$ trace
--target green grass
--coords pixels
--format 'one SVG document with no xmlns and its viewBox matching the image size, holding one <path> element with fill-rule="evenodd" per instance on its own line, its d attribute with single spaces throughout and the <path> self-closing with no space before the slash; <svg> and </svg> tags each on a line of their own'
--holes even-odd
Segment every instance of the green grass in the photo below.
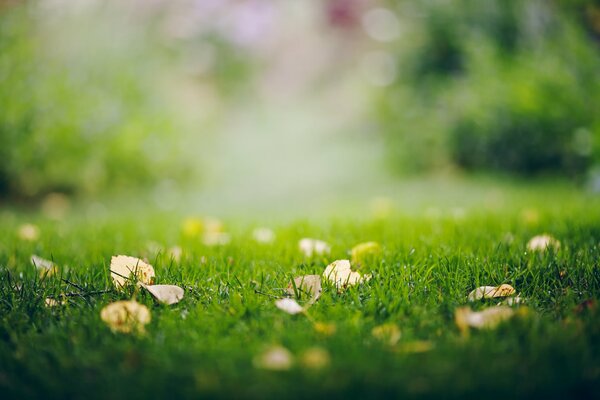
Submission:
<svg viewBox="0 0 600 400">
<path fill-rule="evenodd" d="M 181 235 L 182 214 L 114 212 L 100 218 L 77 211 L 70 218 L 56 222 L 31 212 L 5 210 L 0 217 L 0 398 L 138 398 L 159 397 L 262 398 L 489 397 L 595 397 L 600 391 L 600 312 L 597 307 L 577 307 L 583 302 L 600 296 L 600 202 L 589 195 L 547 191 L 538 196 L 536 202 L 513 200 L 498 210 L 468 208 L 461 218 L 442 210 L 440 215 L 396 213 L 383 220 L 363 216 L 273 223 L 277 238 L 272 245 L 257 244 L 250 236 L 254 224 L 234 218 L 224 222 L 232 236 L 231 244 L 212 248 Z M 272 296 L 281 296 L 293 276 L 321 273 L 330 261 L 348 257 L 348 250 L 357 243 L 375 240 L 383 245 L 382 259 L 367 266 L 374 276 L 369 282 L 341 293 L 326 285 L 321 299 L 308 310 L 310 317 L 287 315 L 275 307 Z M 147 258 L 156 269 L 157 281 L 186 287 L 185 299 L 173 306 L 157 305 L 148 293 L 112 290 L 105 294 L 70 297 L 66 305 L 53 308 L 44 307 L 45 297 L 80 290 L 60 278 L 79 285 L 86 292 L 113 288 L 109 272 L 110 257 L 117 253 Z M 468 338 L 461 335 L 454 322 L 454 309 L 467 304 L 467 294 L 477 286 L 510 283 L 527 299 L 518 316 L 489 331 L 472 331 Z M 100 309 L 112 301 L 133 298 L 151 308 L 152 320 L 143 336 L 112 333 L 99 317 Z M 305 368 L 299 361 L 288 371 L 257 370 L 251 361 L 267 347 L 275 344 L 287 347 L 298 359 L 307 348 L 320 347 L 329 353 L 332 363 L 320 370 Z M 331 256 L 306 259 L 297 249 L 298 239 L 307 236 L 327 240 L 332 246 Z M 559 252 L 528 253 L 525 245 L 532 236 L 547 231 L 562 242 Z M 375 326 L 388 322 L 397 323 L 403 335 L 394 348 L 378 342 L 370 333 Z M 60 266 L 61 274 L 40 280 L 28 259 L 33 254 L 52 259 Z M 34 222 L 42 229 L 39 241 L 22 242 L 15 231 L 22 222 Z M 185 253 L 178 264 L 148 244 L 180 245 Z M 311 320 L 336 324 L 337 332 L 329 337 L 315 331 Z M 432 350 L 418 353 L 403 351 L 416 340 L 431 342 Z M 540 220 L 525 222 L 521 210 L 534 203 Z M 476 310 L 494 306 L 494 302 L 472 304 Z"/>
</svg>

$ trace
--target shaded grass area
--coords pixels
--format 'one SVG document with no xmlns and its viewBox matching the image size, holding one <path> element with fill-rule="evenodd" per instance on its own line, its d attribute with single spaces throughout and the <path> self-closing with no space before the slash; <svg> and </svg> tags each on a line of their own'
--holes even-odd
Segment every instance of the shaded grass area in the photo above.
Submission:
<svg viewBox="0 0 600 400">
<path fill-rule="evenodd" d="M 172 396 L 222 398 L 288 398 L 463 397 L 502 396 L 594 397 L 600 388 L 600 312 L 595 304 L 600 294 L 600 209 L 598 199 L 569 195 L 545 204 L 542 196 L 534 213 L 523 213 L 521 205 L 506 206 L 496 212 L 468 210 L 462 215 L 443 213 L 418 217 L 394 214 L 382 219 L 325 219 L 320 222 L 298 220 L 273 225 L 277 238 L 273 244 L 258 244 L 252 239 L 250 222 L 225 221 L 233 241 L 222 247 L 209 247 L 181 234 L 181 215 L 140 213 L 145 217 L 110 215 L 97 219 L 81 216 L 55 223 L 35 214 L 3 212 L 0 237 L 0 394 L 4 397 L 140 398 Z M 340 293 L 326 285 L 321 299 L 308 310 L 310 317 L 288 315 L 275 308 L 272 296 L 281 296 L 293 276 L 321 273 L 329 262 L 347 257 L 352 245 L 371 239 L 383 244 L 382 257 L 362 268 L 374 275 L 368 283 Z M 474 331 L 464 338 L 454 324 L 454 309 L 467 304 L 467 294 L 477 286 L 510 283 L 526 300 L 513 319 L 490 331 Z M 158 305 L 149 294 L 130 289 L 124 292 L 113 291 L 109 270 L 110 257 L 118 253 L 147 258 L 156 269 L 157 283 L 178 284 L 186 289 L 185 299 L 173 306 Z M 144 337 L 112 333 L 99 318 L 100 309 L 111 301 L 133 298 L 151 308 L 152 320 Z M 255 368 L 251 360 L 269 345 L 285 345 L 298 359 L 290 371 L 268 371 Z M 305 258 L 297 249 L 298 239 L 308 236 L 327 240 L 333 249 L 328 257 Z M 562 241 L 560 250 L 540 254 L 527 252 L 526 243 L 532 236 L 546 231 Z M 375 326 L 388 322 L 395 322 L 403 333 L 398 345 L 390 346 L 377 341 L 370 332 Z M 332 362 L 323 369 L 306 368 L 300 361 L 302 353 L 313 346 L 327 350 Z M 60 274 L 40 279 L 29 259 L 33 253 L 54 260 L 59 266 Z M 28 220 L 40 225 L 40 240 L 28 243 L 17 238 L 17 227 Z M 109 293 L 68 297 L 67 305 L 51 308 L 44 306 L 44 298 L 68 292 L 83 294 L 108 289 Z M 317 332 L 311 320 L 335 324 L 336 332 L 330 335 Z M 183 249 L 182 259 L 177 263 L 162 250 L 177 243 Z M 421 340 L 432 345 L 429 351 L 414 351 Z M 472 305 L 475 310 L 493 306 L 496 302 L 482 302 Z"/>
</svg>

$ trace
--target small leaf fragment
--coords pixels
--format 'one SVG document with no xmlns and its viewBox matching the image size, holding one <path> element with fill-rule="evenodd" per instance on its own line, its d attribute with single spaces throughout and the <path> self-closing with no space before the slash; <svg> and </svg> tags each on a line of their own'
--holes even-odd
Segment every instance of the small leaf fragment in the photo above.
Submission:
<svg viewBox="0 0 600 400">
<path fill-rule="evenodd" d="M 401 332 L 398 326 L 394 323 L 386 323 L 381 325 L 374 327 L 371 332 L 374 337 L 386 345 L 393 346 L 397 344 L 401 337 Z"/>
<path fill-rule="evenodd" d="M 352 264 L 361 264 L 381 254 L 382 250 L 381 246 L 379 243 L 372 241 L 369 242 L 361 243 L 353 247 L 350 252 Z"/>
<path fill-rule="evenodd" d="M 179 302 L 184 296 L 184 291 L 181 287 L 174 285 L 149 285 L 141 284 L 141 286 L 147 290 L 151 294 L 160 302 L 169 305 L 175 304 Z"/>
<path fill-rule="evenodd" d="M 310 238 L 304 238 L 299 241 L 298 246 L 300 251 L 307 257 L 311 257 L 314 255 L 322 255 L 330 253 L 330 248 L 329 244 L 321 240 Z"/>
<path fill-rule="evenodd" d="M 298 304 L 295 300 L 288 298 L 285 298 L 277 300 L 275 302 L 276 307 L 285 312 L 292 315 L 293 315 L 305 312 L 304 311 L 303 307 Z"/>
<path fill-rule="evenodd" d="M 102 309 L 100 314 L 101 318 L 110 328 L 113 332 L 128 333 L 145 333 L 145 325 L 149 323 L 151 319 L 150 312 L 146 306 L 136 302 L 135 300 L 127 300 L 125 301 L 119 301 L 109 304 Z"/>
<path fill-rule="evenodd" d="M 468 300 L 472 302 L 477 300 L 510 296 L 516 293 L 515 289 L 511 285 L 507 284 L 503 284 L 498 286 L 482 286 L 477 288 L 470 292 L 468 296 Z"/>
<path fill-rule="evenodd" d="M 111 266 L 110 264 L 111 275 L 113 282 L 117 288 L 124 287 L 133 274 L 142 284 L 152 284 L 155 276 L 153 267 L 142 260 L 134 257 L 121 255 L 111 257 Z"/>
<path fill-rule="evenodd" d="M 280 346 L 273 346 L 268 349 L 254 358 L 253 364 L 256 368 L 277 371 L 283 371 L 288 370 L 292 367 L 294 360 L 292 353 L 284 347 Z"/>
<path fill-rule="evenodd" d="M 335 285 L 338 290 L 342 289 L 367 281 L 371 278 L 371 275 L 365 275 L 364 277 L 358 272 L 351 270 L 351 265 L 349 260 L 336 260 L 327 266 L 323 273 L 323 277 Z"/>
<path fill-rule="evenodd" d="M 538 251 L 542 252 L 548 250 L 550 247 L 557 251 L 560 247 L 560 242 L 555 238 L 548 234 L 543 234 L 532 237 L 527 244 L 528 250 L 533 251 Z"/>
<path fill-rule="evenodd" d="M 330 365 L 331 359 L 329 353 L 326 349 L 319 347 L 311 347 L 303 352 L 300 356 L 300 362 L 302 366 L 308 369 L 320 370 Z"/>
<path fill-rule="evenodd" d="M 57 265 L 53 262 L 49 260 L 43 258 L 36 255 L 32 255 L 30 259 L 31 263 L 34 265 L 39 272 L 40 277 L 51 276 L 57 273 L 58 269 Z"/>
<path fill-rule="evenodd" d="M 500 323 L 509 319 L 516 313 L 511 307 L 501 305 L 489 308 L 482 311 L 473 311 L 468 307 L 462 307 L 455 310 L 455 322 L 457 326 L 463 333 L 468 331 L 469 327 L 480 329 L 492 329 L 499 325 Z"/>
<path fill-rule="evenodd" d="M 313 326 L 314 330 L 318 333 L 324 336 L 331 336 L 335 334 L 337 329 L 336 325 L 333 323 L 315 322 Z"/>
<path fill-rule="evenodd" d="M 20 225 L 17 232 L 19 239 L 26 241 L 35 241 L 39 239 L 40 234 L 40 230 L 36 225 L 29 223 L 24 224 Z"/>
<path fill-rule="evenodd" d="M 269 228 L 264 227 L 261 227 L 254 229 L 252 233 L 253 238 L 256 242 L 264 244 L 268 244 L 272 243 L 275 239 L 275 233 Z"/>
<path fill-rule="evenodd" d="M 308 304 L 314 304 L 320 297 L 322 292 L 321 279 L 320 275 L 305 275 L 294 278 L 294 284 L 290 283 L 286 289 L 287 293 L 293 296 L 296 294 L 294 290 L 294 286 L 299 291 L 307 294 L 311 296 L 311 298 Z"/>
</svg>

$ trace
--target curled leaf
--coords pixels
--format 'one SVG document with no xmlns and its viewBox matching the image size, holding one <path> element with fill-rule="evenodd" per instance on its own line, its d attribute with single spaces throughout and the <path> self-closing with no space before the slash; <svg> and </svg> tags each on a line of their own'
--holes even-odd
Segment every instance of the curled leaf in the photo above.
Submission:
<svg viewBox="0 0 600 400">
<path fill-rule="evenodd" d="M 480 329 L 490 329 L 494 328 L 502 322 L 511 318 L 515 313 L 513 309 L 507 306 L 496 306 L 477 312 L 472 310 L 468 307 L 464 307 L 458 308 L 455 312 L 455 322 L 458 328 L 463 332 L 467 332 L 469 327 Z"/>
<path fill-rule="evenodd" d="M 151 318 L 150 312 L 146 306 L 138 303 L 132 299 L 127 301 L 120 301 L 114 302 L 106 306 L 102 309 L 100 314 L 101 318 L 114 332 L 129 333 L 144 333 L 145 331 L 144 326 L 150 322 Z"/>
<path fill-rule="evenodd" d="M 58 268 L 56 264 L 49 260 L 43 258 L 36 255 L 32 255 L 30 259 L 31 263 L 34 265 L 39 272 L 40 277 L 50 276 L 55 274 L 58 272 Z"/>
<path fill-rule="evenodd" d="M 283 371 L 288 370 L 293 366 L 294 361 L 292 353 L 284 347 L 280 346 L 273 346 L 255 357 L 252 364 L 257 368 L 278 371 Z"/>
<path fill-rule="evenodd" d="M 371 276 L 367 275 L 363 276 L 358 272 L 351 270 L 351 265 L 349 260 L 337 260 L 327 266 L 323 273 L 323 277 L 334 284 L 338 290 L 346 288 L 369 280 Z"/>
<path fill-rule="evenodd" d="M 111 263 L 110 268 L 111 272 L 111 276 L 116 287 L 119 288 L 127 284 L 132 275 L 143 284 L 152 284 L 155 276 L 153 267 L 142 260 L 134 257 L 121 255 L 111 257 Z"/>
<path fill-rule="evenodd" d="M 381 254 L 382 250 L 380 244 L 372 241 L 370 242 L 361 243 L 353 247 L 350 252 L 351 258 L 353 264 L 360 264 L 380 254 Z"/>
<path fill-rule="evenodd" d="M 184 291 L 181 287 L 174 285 L 149 285 L 141 284 L 141 286 L 147 290 L 151 294 L 160 302 L 165 304 L 170 305 L 177 303 L 184 297 Z"/>
<path fill-rule="evenodd" d="M 387 323 L 374 327 L 371 332 L 374 337 L 386 345 L 393 346 L 400 340 L 401 336 L 401 332 L 398 326 L 394 323 Z"/>
<path fill-rule="evenodd" d="M 477 288 L 470 292 L 468 296 L 468 301 L 477 301 L 475 300 L 494 298 L 512 296 L 516 291 L 511 285 L 503 284 L 499 286 L 482 286 Z"/>
<path fill-rule="evenodd" d="M 560 247 L 560 242 L 556 239 L 550 235 L 546 234 L 541 234 L 543 235 L 538 235 L 531 238 L 527 244 L 528 250 L 533 251 L 545 251 L 549 248 L 552 248 L 557 251 Z"/>
<path fill-rule="evenodd" d="M 299 250 L 307 257 L 311 257 L 314 255 L 319 255 L 328 254 L 330 251 L 330 246 L 325 242 L 321 240 L 309 238 L 303 238 L 298 242 Z"/>
<path fill-rule="evenodd" d="M 286 290 L 292 296 L 296 295 L 294 287 L 300 292 L 308 294 L 311 298 L 308 304 L 312 304 L 317 301 L 320 297 L 322 292 L 321 279 L 320 275 L 305 275 L 294 278 L 294 284 L 290 283 Z"/>
<path fill-rule="evenodd" d="M 304 310 L 295 300 L 287 298 L 283 298 L 275 301 L 275 305 L 281 310 L 289 314 L 293 315 L 298 314 L 304 312 Z"/>
</svg>

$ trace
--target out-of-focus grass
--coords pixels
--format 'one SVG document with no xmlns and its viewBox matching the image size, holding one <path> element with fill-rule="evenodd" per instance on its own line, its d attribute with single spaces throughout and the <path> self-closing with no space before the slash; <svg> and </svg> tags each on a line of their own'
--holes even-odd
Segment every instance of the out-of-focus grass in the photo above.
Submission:
<svg viewBox="0 0 600 400">
<path fill-rule="evenodd" d="M 5 211 L 1 214 L 0 249 L 0 391 L 4 397 L 134 398 L 167 396 L 240 398 L 301 397 L 366 398 L 387 396 L 472 397 L 488 394 L 515 397 L 593 397 L 600 387 L 600 317 L 597 306 L 577 307 L 588 299 L 597 302 L 600 291 L 598 268 L 600 232 L 599 200 L 570 189 L 501 187 L 506 201 L 494 208 L 469 204 L 460 212 L 439 206 L 446 200 L 465 193 L 465 185 L 435 190 L 437 211 L 422 204 L 420 213 L 412 213 L 396 198 L 390 199 L 393 212 L 382 218 L 353 212 L 333 218 L 276 219 L 270 224 L 277 236 L 273 244 L 257 244 L 251 237 L 252 228 L 269 214 L 257 214 L 253 222 L 232 216 L 224 221 L 233 241 L 223 247 L 205 247 L 199 239 L 182 236 L 180 223 L 187 212 L 153 213 L 150 207 L 131 213 L 124 209 L 97 217 L 75 209 L 69 218 L 55 222 L 35 213 Z M 369 240 L 378 241 L 384 247 L 380 261 L 367 266 L 374 276 L 367 284 L 339 293 L 327 285 L 320 300 L 308 310 L 312 320 L 335 324 L 337 331 L 331 337 L 317 332 L 309 318 L 288 315 L 275 308 L 271 295 L 281 297 L 292 276 L 321 273 L 331 260 L 346 258 L 352 245 Z M 70 299 L 64 306 L 45 308 L 44 297 L 79 290 L 59 279 L 63 278 L 82 287 L 84 292 L 112 288 L 107 264 L 115 253 L 146 257 L 156 267 L 157 283 L 178 284 L 186 289 L 185 300 L 174 306 L 158 306 L 147 293 L 117 292 Z M 512 284 L 527 302 L 517 308 L 519 316 L 491 331 L 472 332 L 468 339 L 462 337 L 454 324 L 454 309 L 467 303 L 467 294 L 478 285 Z M 144 337 L 114 334 L 100 321 L 99 310 L 111 301 L 133 297 L 151 309 L 152 320 Z M 272 344 L 284 345 L 300 360 L 302 353 L 315 345 L 329 353 L 332 363 L 319 370 L 307 368 L 299 361 L 288 371 L 267 371 L 254 368 L 252 358 Z M 298 239 L 308 236 L 324 239 L 332 245 L 332 255 L 307 259 L 297 249 Z M 563 243 L 559 251 L 540 254 L 527 252 L 525 244 L 535 234 L 549 232 Z M 403 333 L 399 343 L 392 347 L 381 344 L 370 334 L 373 327 L 386 322 L 396 323 Z M 54 260 L 60 267 L 60 275 L 40 280 L 28 260 L 32 253 Z M 24 222 L 35 222 L 42 232 L 38 241 L 25 242 L 17 238 L 17 227 Z M 164 249 L 176 244 L 183 248 L 181 262 L 166 257 Z M 432 347 L 429 351 L 413 353 L 415 341 L 428 341 Z M 474 305 L 478 310 L 495 303 Z"/>
</svg>

